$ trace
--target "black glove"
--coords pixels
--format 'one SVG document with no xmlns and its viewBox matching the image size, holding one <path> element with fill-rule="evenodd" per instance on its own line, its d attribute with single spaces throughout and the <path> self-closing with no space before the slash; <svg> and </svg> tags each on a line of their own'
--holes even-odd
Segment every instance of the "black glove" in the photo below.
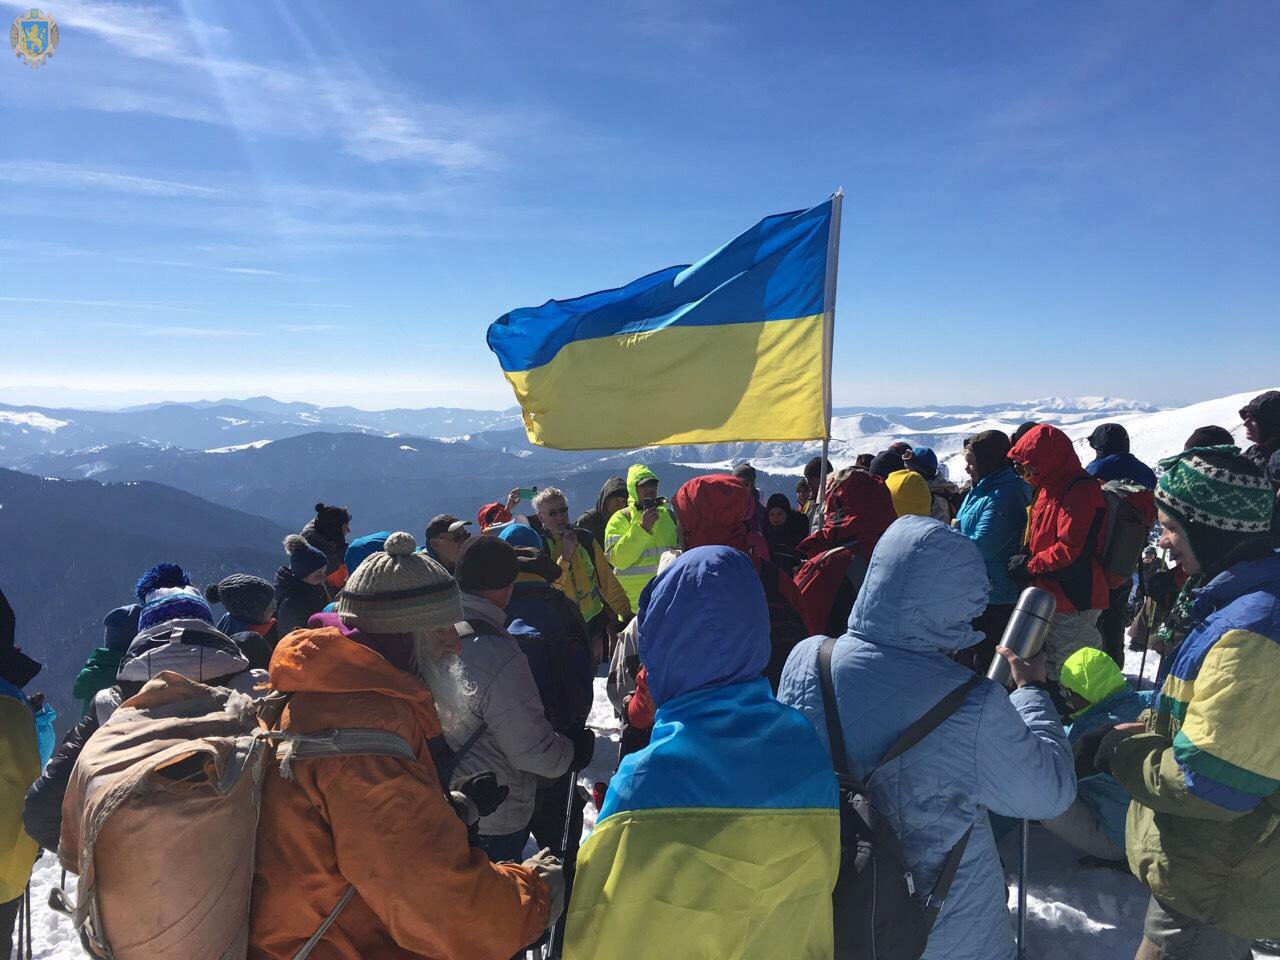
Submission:
<svg viewBox="0 0 1280 960">
<path fill-rule="evenodd" d="M 484 817 L 492 815 L 506 799 L 510 789 L 505 785 L 498 784 L 495 774 L 491 771 L 485 771 L 457 782 L 453 785 L 452 790 L 462 794 L 474 805 L 479 816 Z"/>
<path fill-rule="evenodd" d="M 1025 589 L 1031 583 L 1033 576 L 1027 571 L 1027 565 L 1029 558 L 1027 554 L 1015 554 L 1008 560 L 1007 571 L 1011 579 L 1019 590 Z"/>
<path fill-rule="evenodd" d="M 574 745 L 574 753 L 570 768 L 575 771 L 580 771 L 590 764 L 594 753 L 595 745 L 595 734 L 592 729 L 584 727 L 574 731 L 569 735 Z"/>
</svg>

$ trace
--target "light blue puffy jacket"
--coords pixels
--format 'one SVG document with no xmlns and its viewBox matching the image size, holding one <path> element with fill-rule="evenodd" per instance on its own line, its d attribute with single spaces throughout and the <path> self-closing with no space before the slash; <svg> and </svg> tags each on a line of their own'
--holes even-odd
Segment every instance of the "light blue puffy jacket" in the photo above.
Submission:
<svg viewBox="0 0 1280 960">
<path fill-rule="evenodd" d="M 977 688 L 959 710 L 917 746 L 880 770 L 869 785 L 874 803 L 895 827 L 919 894 L 931 890 L 947 853 L 972 824 L 975 828 L 924 957 L 928 960 L 1004 960 L 1015 956 L 1013 929 L 1006 905 L 1003 875 L 986 810 L 1011 817 L 1048 818 L 1064 813 L 1076 794 L 1073 756 L 1046 691 L 1029 686 L 1009 694 L 989 680 Z M 948 656 L 979 641 L 969 623 L 986 606 L 988 577 L 979 549 L 962 534 L 930 518 L 907 516 L 895 521 L 876 546 L 846 634 L 835 644 L 833 674 L 852 771 L 863 777 L 908 726 L 972 674 Z M 817 654 L 821 638 L 810 638 L 794 648 L 783 673 L 778 699 L 802 710 L 827 745 Z"/>
<path fill-rule="evenodd" d="M 958 529 L 976 543 L 986 564 L 990 588 L 989 602 L 993 604 L 1016 604 L 1020 591 L 1007 573 L 1008 560 L 1021 549 L 1027 522 L 1027 507 L 1031 499 L 1030 487 L 1009 466 L 980 478 L 973 486 L 957 514 Z"/>
</svg>

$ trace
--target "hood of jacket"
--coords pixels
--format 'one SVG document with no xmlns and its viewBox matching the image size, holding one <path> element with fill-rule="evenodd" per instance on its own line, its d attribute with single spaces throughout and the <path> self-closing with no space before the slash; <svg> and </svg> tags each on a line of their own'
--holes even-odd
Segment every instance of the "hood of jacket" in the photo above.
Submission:
<svg viewBox="0 0 1280 960">
<path fill-rule="evenodd" d="M 638 618 L 638 650 L 646 670 L 650 694 L 658 705 L 693 690 L 727 685 L 759 678 L 768 662 L 771 648 L 769 611 L 760 579 L 750 559 L 738 549 L 718 545 L 698 547 L 683 553 L 647 585 L 641 595 Z"/>
<path fill-rule="evenodd" d="M 983 476 L 974 483 L 971 489 L 971 494 L 987 494 L 998 488 L 1009 486 L 1019 488 L 1025 505 L 1029 503 L 1031 498 L 1031 487 L 1015 472 L 1011 465 L 1007 465 Z"/>
<path fill-rule="evenodd" d="M 1076 651 L 1066 660 L 1061 669 L 1060 682 L 1063 687 L 1076 693 L 1089 702 L 1090 706 L 1097 705 L 1130 688 L 1120 668 L 1110 656 L 1100 649 L 1088 647 Z M 1073 715 L 1078 716 L 1090 707 L 1086 707 Z"/>
<path fill-rule="evenodd" d="M 685 546 L 689 549 L 701 546 L 724 545 L 747 551 L 748 524 L 754 517 L 755 501 L 749 489 L 738 478 L 725 474 L 694 477 L 682 485 L 675 495 L 673 503 L 683 529 Z"/>
<path fill-rule="evenodd" d="M 1154 489 L 1157 479 L 1153 471 L 1133 454 L 1125 452 L 1101 456 L 1086 466 L 1086 470 L 1102 482 L 1117 480 L 1126 480 L 1149 489 Z"/>
<path fill-rule="evenodd" d="M 605 503 L 610 497 L 620 494 L 624 494 L 631 500 L 627 479 L 613 475 L 607 479 L 603 485 L 597 499 L 595 509 L 603 518 L 605 510 Z"/>
<path fill-rule="evenodd" d="M 969 624 L 987 605 L 989 583 L 985 564 L 976 545 L 962 533 L 931 518 L 909 516 L 897 520 L 880 539 L 870 559 L 864 582 L 850 617 L 848 635 L 873 643 L 923 651 L 952 651 L 967 648 L 982 638 Z"/>
<path fill-rule="evenodd" d="M 391 531 L 384 530 L 362 536 L 350 542 L 345 551 L 343 561 L 347 568 L 349 574 L 353 574 L 362 562 L 370 555 L 383 551 L 386 541 L 391 535 Z"/>
<path fill-rule="evenodd" d="M 1258 592 L 1268 592 L 1280 596 L 1280 554 L 1272 550 L 1269 554 L 1259 559 L 1247 560 L 1234 564 L 1197 590 L 1190 612 L 1192 620 L 1202 620 L 1214 611 L 1246 595 Z"/>
<path fill-rule="evenodd" d="M 898 518 L 890 492 L 882 479 L 860 470 L 850 470 L 828 492 L 825 500 L 822 528 L 801 542 L 798 548 L 803 555 L 811 557 L 833 548 L 847 545 L 864 560 L 869 558 L 873 549 L 885 530 Z"/>
<path fill-rule="evenodd" d="M 101 647 L 93 649 L 73 684 L 73 696 L 78 699 L 85 699 L 103 687 L 114 683 L 121 662 L 126 655 L 126 651 Z"/>
<path fill-rule="evenodd" d="M 1095 428 L 1088 438 L 1089 445 L 1096 451 L 1098 458 L 1130 452 L 1130 439 L 1127 431 L 1120 423 L 1104 423 Z"/>
<path fill-rule="evenodd" d="M 629 467 L 626 483 L 629 504 L 634 507 L 638 501 L 637 488 L 639 484 L 650 480 L 655 481 L 659 480 L 658 476 L 644 464 L 636 464 Z"/>
<path fill-rule="evenodd" d="M 166 670 L 202 683 L 243 673 L 249 670 L 249 661 L 233 639 L 204 621 L 191 619 L 177 619 L 158 624 L 138 634 L 122 659 L 117 672 L 117 679 L 121 681 L 145 682 Z"/>
<path fill-rule="evenodd" d="M 1036 475 L 1040 485 L 1051 490 L 1060 490 L 1070 479 L 1083 472 L 1083 467 L 1071 439 L 1060 430 L 1050 424 L 1037 424 L 1022 437 L 1010 452 L 1009 458 L 1016 463 L 1031 467 Z"/>
<path fill-rule="evenodd" d="M 282 639 L 274 651 L 269 669 L 270 687 L 275 691 L 290 693 L 324 693 L 345 695 L 372 693 L 403 701 L 412 706 L 427 737 L 440 736 L 441 729 L 430 692 L 424 684 L 413 675 L 394 666 L 378 652 L 333 626 L 315 629 L 298 629 Z"/>
</svg>

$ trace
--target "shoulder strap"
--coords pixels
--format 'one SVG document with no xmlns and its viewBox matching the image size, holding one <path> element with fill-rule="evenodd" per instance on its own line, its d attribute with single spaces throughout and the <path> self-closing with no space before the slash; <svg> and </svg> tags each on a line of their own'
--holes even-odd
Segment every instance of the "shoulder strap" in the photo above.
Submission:
<svg viewBox="0 0 1280 960">
<path fill-rule="evenodd" d="M 297 760 L 343 756 L 390 756 L 413 762 L 419 758 L 405 739 L 389 731 L 379 729 L 339 728 L 302 734 L 286 731 L 273 731 L 265 735 L 265 739 L 280 742 L 276 752 L 282 778 L 292 779 L 292 763 Z"/>
<path fill-rule="evenodd" d="M 960 707 L 967 698 L 971 691 L 985 680 L 984 676 L 975 674 L 945 696 L 926 713 L 907 728 L 894 743 L 867 777 L 868 782 L 880 767 L 914 747 L 938 727 Z"/>
<path fill-rule="evenodd" d="M 337 903 L 314 933 L 297 953 L 293 956 L 292 960 L 306 960 L 353 897 L 356 891 L 354 885 L 348 885 Z"/>
<path fill-rule="evenodd" d="M 847 758 L 847 749 L 838 713 L 837 703 L 832 671 L 832 653 L 837 640 L 832 637 L 824 637 L 818 653 L 818 664 L 823 696 L 823 704 L 830 747 L 834 768 L 837 774 L 843 776 L 851 776 Z"/>
<path fill-rule="evenodd" d="M 973 830 L 971 824 L 948 854 L 941 871 L 932 889 L 923 904 L 927 931 L 932 929 L 944 905 Z"/>
<path fill-rule="evenodd" d="M 453 762 L 455 767 L 487 731 L 487 722 L 483 721 L 478 727 L 467 739 L 453 755 Z"/>
</svg>

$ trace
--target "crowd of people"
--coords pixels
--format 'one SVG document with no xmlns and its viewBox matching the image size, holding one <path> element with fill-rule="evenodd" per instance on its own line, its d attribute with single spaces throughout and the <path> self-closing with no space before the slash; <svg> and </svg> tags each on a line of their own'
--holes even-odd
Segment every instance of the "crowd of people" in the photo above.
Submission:
<svg viewBox="0 0 1280 960">
<path fill-rule="evenodd" d="M 90 652 L 71 692 L 81 716 L 55 746 L 49 707 L 23 692 L 41 666 L 18 647 L 22 623 L 0 593 L 0 937 L 6 949 L 39 848 L 82 877 L 75 920 L 96 956 L 212 957 L 237 944 L 252 958 L 510 957 L 538 945 L 551 957 L 823 958 L 853 956 L 883 907 L 859 893 L 848 796 L 862 798 L 901 848 L 898 884 L 926 917 L 918 957 L 1006 960 L 1016 951 L 998 842 L 1017 820 L 1036 820 L 1097 867 L 1131 871 L 1151 892 L 1137 960 L 1250 957 L 1252 942 L 1280 934 L 1280 743 L 1269 734 L 1280 715 L 1280 392 L 1268 391 L 1242 409 L 1246 450 L 1222 426 L 1201 427 L 1154 469 L 1132 455 L 1124 426 L 1105 423 L 1088 438 L 1092 462 L 1052 423 L 976 433 L 964 443 L 965 483 L 951 482 L 931 449 L 898 443 L 839 470 L 815 457 L 789 497 L 761 498 L 752 466 L 691 479 L 665 498 L 660 476 L 642 463 L 609 480 L 577 522 L 562 490 L 516 490 L 467 519 L 441 513 L 426 523 L 421 548 L 409 532 L 377 531 L 353 539 L 350 511 L 320 502 L 305 529 L 286 538 L 274 582 L 240 572 L 198 589 L 179 565 L 161 561 L 138 577 L 133 598 L 105 614 L 103 646 Z M 165 921 L 209 951 L 139 937 L 121 876 L 92 857 L 108 814 L 137 802 L 142 783 L 178 784 L 147 793 L 149 821 L 163 821 L 166 807 L 214 818 L 192 784 L 230 782 L 225 760 L 202 767 L 181 744 L 235 727 L 269 745 L 241 930 L 175 911 Z M 588 720 L 601 667 L 621 728 L 616 770 L 601 797 L 577 785 L 598 746 Z M 1055 602 L 1042 653 L 1025 661 L 999 644 L 1025 588 L 1044 590 Z M 1123 673 L 1126 637 L 1159 659 L 1156 688 L 1144 691 Z M 1011 690 L 985 677 L 994 656 L 1008 662 Z M 586 803 L 599 807 L 595 828 L 579 849 Z M 114 793 L 105 811 L 93 794 L 106 784 Z M 160 755 L 148 778 L 126 774 Z"/>
</svg>

